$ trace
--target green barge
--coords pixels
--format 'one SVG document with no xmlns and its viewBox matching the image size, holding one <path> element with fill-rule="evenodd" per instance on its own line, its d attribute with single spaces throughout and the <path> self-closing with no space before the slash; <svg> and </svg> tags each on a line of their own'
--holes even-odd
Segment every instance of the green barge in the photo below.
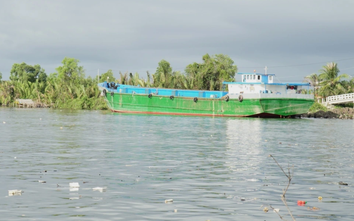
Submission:
<svg viewBox="0 0 354 221">
<path fill-rule="evenodd" d="M 98 85 L 111 111 L 123 113 L 173 115 L 207 116 L 234 117 L 285 117 L 307 113 L 314 100 L 313 95 L 302 93 L 308 91 L 309 83 L 273 83 L 274 75 L 270 74 L 250 73 L 239 73 L 242 79 L 241 82 L 224 82 L 225 86 L 228 86 L 228 91 L 210 91 L 188 90 L 182 90 L 155 88 L 146 88 L 128 85 L 117 84 L 104 82 Z M 308 90 L 304 90 L 306 86 Z"/>
</svg>

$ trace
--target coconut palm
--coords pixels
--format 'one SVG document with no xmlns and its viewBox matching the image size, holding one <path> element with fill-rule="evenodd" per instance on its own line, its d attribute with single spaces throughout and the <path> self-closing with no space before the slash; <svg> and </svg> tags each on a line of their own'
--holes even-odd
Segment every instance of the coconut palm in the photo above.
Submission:
<svg viewBox="0 0 354 221">
<path fill-rule="evenodd" d="M 332 62 L 322 67 L 324 68 L 320 70 L 320 74 L 319 77 L 321 81 L 320 85 L 319 94 L 320 94 L 325 97 L 335 95 L 346 93 L 346 89 L 344 88 L 342 83 L 343 79 L 348 78 L 350 77 L 346 74 L 343 74 L 339 75 L 339 71 L 340 72 L 338 68 L 337 63 Z"/>
<path fill-rule="evenodd" d="M 314 95 L 316 98 L 317 93 L 316 95 L 316 89 L 318 89 L 320 81 L 320 80 L 319 76 L 315 73 L 312 74 L 307 76 L 306 75 L 305 80 L 306 82 L 310 83 L 311 86 L 314 87 Z"/>
</svg>

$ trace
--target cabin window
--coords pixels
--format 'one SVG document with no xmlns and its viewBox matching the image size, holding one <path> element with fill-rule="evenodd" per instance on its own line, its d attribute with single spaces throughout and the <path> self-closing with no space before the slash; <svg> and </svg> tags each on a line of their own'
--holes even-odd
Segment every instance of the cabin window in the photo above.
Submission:
<svg viewBox="0 0 354 221">
<path fill-rule="evenodd" d="M 249 75 L 247 75 L 247 79 L 249 79 Z"/>
<path fill-rule="evenodd" d="M 269 76 L 269 81 L 272 81 L 272 76 Z"/>
<path fill-rule="evenodd" d="M 260 80 L 260 75 L 256 75 L 258 76 L 258 80 Z"/>
<path fill-rule="evenodd" d="M 255 75 L 253 75 L 253 80 L 255 80 Z"/>
</svg>

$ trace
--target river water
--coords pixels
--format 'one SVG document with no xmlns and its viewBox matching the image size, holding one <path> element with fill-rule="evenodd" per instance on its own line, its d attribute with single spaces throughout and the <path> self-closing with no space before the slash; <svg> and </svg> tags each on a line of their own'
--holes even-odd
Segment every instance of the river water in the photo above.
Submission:
<svg viewBox="0 0 354 221">
<path fill-rule="evenodd" d="M 288 182 L 287 178 L 269 155 L 272 154 L 286 171 L 289 166 L 293 168 L 293 178 L 286 196 L 289 207 L 297 220 L 354 220 L 354 186 L 354 121 L 334 119 L 275 119 L 188 117 L 117 114 L 101 111 L 72 111 L 64 110 L 0 108 L 0 220 L 212 220 L 280 220 L 279 216 L 269 208 L 268 214 L 263 211 L 264 207 L 280 209 L 279 213 L 289 220 L 291 219 L 280 197 Z M 8 190 L 23 190 L 22 195 L 9 196 Z M 306 206 L 297 206 L 297 200 L 307 201 Z M 70 188 L 69 183 L 79 183 L 79 188 Z M 93 191 L 95 187 L 107 188 L 100 191 Z M 339 185 L 339 180 L 345 182 L 349 186 Z M 173 199 L 173 202 L 165 203 L 167 199 Z M 317 199 L 322 196 L 322 201 Z"/>
</svg>

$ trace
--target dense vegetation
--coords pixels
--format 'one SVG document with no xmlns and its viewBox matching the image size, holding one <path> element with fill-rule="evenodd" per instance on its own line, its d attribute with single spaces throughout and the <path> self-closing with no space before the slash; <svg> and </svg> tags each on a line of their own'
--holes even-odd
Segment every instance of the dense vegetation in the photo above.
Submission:
<svg viewBox="0 0 354 221">
<path fill-rule="evenodd" d="M 11 70 L 9 81 L 1 81 L 2 76 L 0 72 L 0 105 L 8 105 L 12 103 L 17 99 L 31 99 L 36 102 L 44 105 L 59 108 L 86 109 L 106 109 L 107 107 L 103 99 L 100 99 L 100 93 L 97 86 L 97 79 L 85 76 L 84 68 L 79 65 L 79 60 L 72 58 L 64 58 L 60 67 L 56 68 L 56 72 L 47 76 L 44 69 L 38 64 L 33 66 L 25 63 L 18 64 L 14 64 Z M 187 66 L 184 74 L 178 71 L 173 71 L 169 62 L 162 60 L 159 62 L 156 71 L 152 76 L 147 72 L 147 79 L 140 78 L 138 73 L 133 74 L 131 73 L 119 73 L 119 78 L 115 78 L 111 69 L 100 76 L 99 82 L 107 81 L 131 85 L 139 85 L 143 87 L 157 87 L 183 89 L 218 90 L 222 87 L 222 81 L 233 81 L 237 68 L 232 59 L 226 55 L 219 54 L 211 57 L 207 54 L 203 56 L 203 63 L 193 63 Z"/>
<path fill-rule="evenodd" d="M 48 76 L 43 68 L 38 64 L 33 66 L 25 63 L 18 64 L 14 64 L 10 72 L 10 81 L 2 81 L 2 75 L 0 72 L 0 105 L 10 105 L 17 99 L 30 99 L 42 105 L 57 108 L 88 109 L 107 109 L 104 99 L 100 99 L 100 92 L 97 86 L 97 82 L 102 82 L 107 81 L 130 85 L 138 85 L 144 87 L 154 87 L 184 89 L 209 90 L 221 90 L 223 81 L 234 81 L 237 68 L 232 59 L 228 55 L 219 54 L 212 56 L 207 54 L 202 57 L 202 63 L 193 63 L 188 65 L 185 69 L 185 74 L 178 71 L 173 71 L 170 63 L 165 60 L 160 61 L 154 74 L 147 73 L 146 79 L 140 77 L 138 73 L 120 73 L 118 78 L 115 77 L 113 71 L 109 70 L 101 75 L 99 79 L 89 77 L 85 78 L 85 72 L 83 67 L 79 65 L 79 60 L 72 58 L 64 58 L 61 66 L 57 67 L 55 72 Z M 339 70 L 336 63 L 330 63 L 322 67 L 319 74 L 315 73 L 305 77 L 305 81 L 310 82 L 314 89 L 314 93 L 316 98 L 326 97 L 332 95 L 347 93 L 354 93 L 354 78 L 351 78 L 346 74 L 339 75 Z M 321 105 L 316 102 L 310 110 L 324 110 L 326 108 Z"/>
<path fill-rule="evenodd" d="M 309 111 L 314 112 L 321 110 L 326 112 L 327 108 L 317 102 L 317 99 L 325 98 L 328 96 L 343 94 L 348 93 L 354 93 L 354 78 L 352 78 L 346 74 L 339 74 L 340 71 L 336 63 L 331 62 L 324 66 L 322 68 L 319 72 L 319 74 L 315 73 L 305 77 L 305 81 L 309 82 L 314 89 L 313 93 L 316 101 Z M 342 104 L 336 106 L 346 106 L 353 107 L 353 103 L 349 104 Z"/>
<path fill-rule="evenodd" d="M 351 78 L 348 74 L 343 74 L 339 75 L 340 71 L 336 63 L 331 62 L 326 65 L 321 69 L 319 74 L 314 73 L 306 77 L 305 76 L 305 80 L 309 82 L 314 88 L 314 94 L 316 98 L 324 98 L 328 96 L 343 94 L 348 93 L 354 93 L 354 78 Z"/>
</svg>

